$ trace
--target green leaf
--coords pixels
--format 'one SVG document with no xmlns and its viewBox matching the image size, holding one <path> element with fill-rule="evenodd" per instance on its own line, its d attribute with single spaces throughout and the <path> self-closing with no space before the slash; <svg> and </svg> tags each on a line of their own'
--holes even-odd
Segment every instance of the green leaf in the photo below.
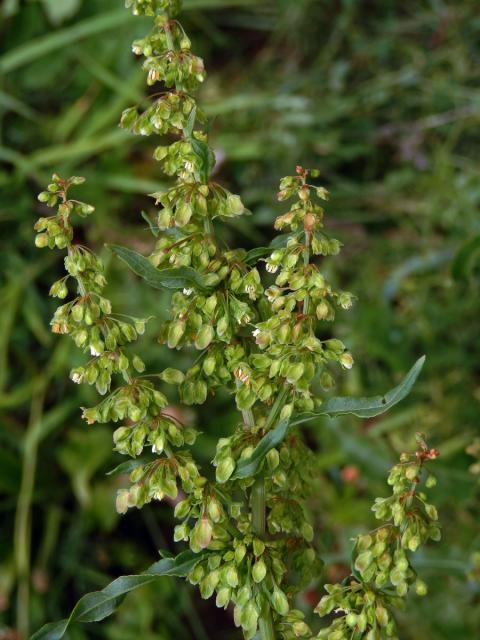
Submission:
<svg viewBox="0 0 480 640">
<path fill-rule="evenodd" d="M 256 263 L 259 259 L 272 253 L 272 247 L 257 247 L 247 252 L 244 261 L 246 263 Z"/>
<path fill-rule="evenodd" d="M 130 459 L 118 465 L 106 473 L 107 476 L 113 475 L 124 474 L 128 474 L 135 469 L 140 466 L 147 464 L 153 460 L 148 460 L 141 458 L 134 459 Z"/>
<path fill-rule="evenodd" d="M 131 270 L 145 280 L 147 284 L 156 289 L 176 289 L 193 288 L 202 292 L 207 292 L 210 288 L 205 285 L 202 276 L 198 274 L 195 270 L 189 267 L 169 268 L 160 270 L 155 267 L 147 258 L 135 251 L 119 245 L 107 245 L 113 253 L 126 263 Z"/>
<path fill-rule="evenodd" d="M 362 418 L 370 418 L 384 413 L 407 396 L 416 380 L 425 362 L 425 356 L 421 356 L 416 362 L 399 385 L 392 389 L 383 396 L 379 395 L 371 397 L 352 398 L 350 397 L 333 397 L 323 403 L 318 411 L 300 414 L 291 424 L 294 425 L 302 423 L 323 415 L 335 416 L 336 415 L 352 414 Z"/>
<path fill-rule="evenodd" d="M 466 280 L 471 275 L 474 265 L 475 259 L 480 258 L 480 236 L 475 237 L 463 245 L 455 256 L 452 266 L 452 275 L 457 280 Z"/>
<path fill-rule="evenodd" d="M 289 420 L 283 420 L 276 428 L 268 432 L 257 445 L 249 458 L 238 462 L 235 470 L 230 479 L 231 480 L 236 480 L 254 476 L 259 471 L 260 466 L 268 452 L 283 441 L 289 425 Z"/>
<path fill-rule="evenodd" d="M 183 131 L 185 139 L 186 138 L 191 138 L 193 131 L 193 129 L 195 124 L 197 108 L 196 105 L 191 109 L 186 126 Z"/>
<path fill-rule="evenodd" d="M 286 246 L 289 238 L 293 235 L 291 233 L 277 235 L 268 246 L 255 248 L 247 252 L 244 262 L 248 263 L 255 262 L 259 259 L 265 256 L 269 255 L 276 249 Z"/>
<path fill-rule="evenodd" d="M 185 577 L 196 565 L 202 558 L 205 552 L 196 554 L 188 550 L 173 558 L 165 558 L 155 563 L 146 571 L 140 575 L 121 576 L 101 590 L 87 594 L 78 601 L 68 619 L 45 625 L 31 637 L 31 640 L 60 640 L 64 635 L 71 624 L 75 622 L 98 622 L 112 614 L 118 607 L 129 592 L 152 582 L 161 576 L 170 576 Z"/>
<path fill-rule="evenodd" d="M 362 418 L 370 418 L 385 412 L 408 395 L 420 372 L 425 361 L 425 356 L 421 356 L 413 366 L 399 385 L 382 396 L 375 396 L 367 398 L 333 397 L 326 401 L 317 412 L 299 414 L 290 424 L 293 426 L 313 419 L 322 415 L 335 416 L 333 415 L 353 414 Z M 230 479 L 235 480 L 246 478 L 256 475 L 267 453 L 284 439 L 290 421 L 284 420 L 274 429 L 268 432 L 256 446 L 250 458 L 239 461 Z"/>
<path fill-rule="evenodd" d="M 145 211 L 141 211 L 141 215 L 144 220 L 146 221 L 149 226 L 151 233 L 156 237 L 158 237 L 159 233 L 158 227 L 154 226 L 153 222 Z"/>
<path fill-rule="evenodd" d="M 215 156 L 212 150 L 208 144 L 193 138 L 191 140 L 192 150 L 198 161 L 201 180 L 205 183 L 207 183 L 211 172 L 215 165 Z"/>
</svg>

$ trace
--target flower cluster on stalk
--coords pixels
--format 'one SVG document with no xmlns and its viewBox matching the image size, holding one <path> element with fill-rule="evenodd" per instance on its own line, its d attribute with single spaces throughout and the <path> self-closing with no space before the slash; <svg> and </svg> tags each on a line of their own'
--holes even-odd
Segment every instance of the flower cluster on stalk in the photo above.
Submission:
<svg viewBox="0 0 480 640">
<path fill-rule="evenodd" d="M 203 61 L 192 53 L 190 40 L 175 17 L 180 7 L 179 0 L 126 0 L 135 15 L 153 16 L 153 31 L 133 44 L 133 53 L 143 56 L 148 86 L 163 82 L 161 91 L 150 95 L 147 109 L 128 108 L 122 115 L 121 126 L 140 136 L 168 136 L 153 152 L 165 173 L 177 179 L 168 189 L 152 195 L 158 208 L 150 265 L 157 270 L 186 269 L 196 274 L 192 286 L 182 287 L 171 296 L 171 318 L 160 328 L 158 341 L 171 349 L 190 348 L 198 351 L 193 365 L 185 372 L 170 368 L 158 373 L 146 373 L 144 361 L 131 349 L 149 319 L 116 315 L 104 291 L 107 284 L 101 259 L 74 239 L 73 217 L 90 215 L 95 208 L 70 197 L 70 189 L 84 182 L 82 178 L 63 179 L 56 175 L 38 199 L 49 207 L 58 207 L 56 215 L 38 219 L 36 246 L 66 250 L 66 276 L 52 285 L 50 294 L 64 300 L 75 282 L 71 299 L 57 308 L 52 321 L 53 332 L 70 335 L 88 359 L 70 372 L 73 382 L 95 385 L 103 400 L 82 412 L 87 423 L 118 423 L 113 434 L 115 450 L 136 460 L 129 464 L 131 486 L 117 493 L 118 512 L 166 497 L 176 501 L 174 541 L 187 543 L 199 558 L 188 577 L 205 599 L 215 594 L 219 608 L 233 603 L 234 620 L 248 640 L 256 635 L 261 620 L 273 615 L 273 632 L 286 640 L 317 637 L 332 640 L 395 637 L 389 608 L 415 584 L 417 592 L 424 590 L 406 555 L 429 538 L 437 539 L 436 512 L 416 488 L 428 451 L 412 459 L 406 457 L 392 472 L 393 497 L 375 503 L 376 516 L 390 523 L 356 541 L 354 573 L 345 586 L 328 586 L 328 595 L 319 603 L 318 613 L 343 612 L 328 628 L 315 637 L 294 605 L 296 595 L 318 577 L 321 564 L 313 544 L 314 533 L 304 508 L 316 462 L 298 429 L 291 427 L 283 441 L 268 450 L 261 468 L 267 520 L 262 531 L 255 524 L 250 510 L 256 475 L 237 477 L 234 473 L 279 422 L 291 420 L 295 413 L 316 410 L 322 401 L 317 394 L 317 381 L 324 390 L 334 386 L 334 365 L 350 370 L 354 358 L 339 339 L 320 337 L 323 324 L 334 320 L 337 309 L 350 309 L 354 296 L 334 289 L 317 265 L 316 257 L 338 254 L 341 244 L 324 232 L 322 203 L 329 197 L 325 189 L 308 182 L 319 174 L 297 166 L 295 175 L 282 178 L 278 200 L 293 200 L 288 211 L 276 219 L 275 229 L 285 232 L 274 246 L 253 256 L 243 249 L 225 249 L 216 238 L 215 223 L 249 213 L 240 198 L 212 179 L 216 158 L 203 128 L 206 118 L 196 103 L 194 93 L 205 77 Z M 214 460 L 215 481 L 204 476 L 189 450 L 198 433 L 169 412 L 161 383 L 176 385 L 184 405 L 202 404 L 220 387 L 231 393 L 242 416 L 233 433 L 219 439 Z"/>
</svg>

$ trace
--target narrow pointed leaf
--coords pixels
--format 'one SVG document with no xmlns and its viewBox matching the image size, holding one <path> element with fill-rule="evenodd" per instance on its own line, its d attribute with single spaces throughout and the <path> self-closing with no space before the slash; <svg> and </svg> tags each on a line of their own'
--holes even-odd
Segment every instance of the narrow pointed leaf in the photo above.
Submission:
<svg viewBox="0 0 480 640">
<path fill-rule="evenodd" d="M 400 384 L 383 395 L 368 397 L 355 398 L 349 397 L 333 397 L 324 402 L 321 406 L 318 411 L 299 414 L 292 423 L 294 425 L 302 423 L 324 415 L 334 416 L 338 415 L 351 414 L 355 415 L 361 418 L 370 418 L 384 413 L 407 396 L 416 380 L 425 362 L 425 356 L 421 356 L 409 371 Z"/>
<path fill-rule="evenodd" d="M 138 467 L 146 464 L 151 461 L 147 460 L 143 458 L 138 458 L 134 459 L 131 459 L 121 463 L 106 473 L 107 476 L 114 475 L 124 474 L 128 474 L 132 471 Z"/>
<path fill-rule="evenodd" d="M 196 554 L 188 550 L 173 558 L 165 558 L 155 563 L 146 571 L 140 575 L 121 576 L 101 590 L 87 594 L 78 601 L 68 619 L 45 625 L 31 637 L 31 640 L 60 640 L 65 634 L 68 628 L 72 623 L 79 622 L 87 623 L 100 621 L 112 614 L 118 607 L 129 592 L 152 582 L 161 576 L 170 576 L 185 577 L 196 565 L 201 559 L 205 552 Z"/>
<path fill-rule="evenodd" d="M 148 215 L 145 211 L 142 211 L 141 214 L 142 218 L 146 221 L 149 226 L 151 233 L 156 237 L 158 237 L 159 233 L 159 231 L 158 227 L 155 227 L 152 221 Z"/>
<path fill-rule="evenodd" d="M 341 397 L 335 397 L 328 399 L 317 412 L 299 414 L 291 423 L 287 420 L 283 421 L 274 429 L 268 432 L 255 448 L 250 458 L 240 461 L 230 479 L 236 480 L 254 476 L 260 470 L 262 462 L 268 452 L 282 442 L 287 432 L 290 423 L 293 426 L 309 421 L 319 416 L 327 415 L 331 416 L 347 414 L 352 414 L 362 418 L 370 418 L 385 412 L 407 396 L 416 380 L 425 362 L 425 356 L 421 356 L 412 367 L 400 384 L 382 396 L 365 397 L 361 398 Z"/>
<path fill-rule="evenodd" d="M 240 460 L 237 465 L 235 470 L 230 479 L 235 480 L 241 479 L 253 476 L 259 471 L 262 463 L 267 453 L 283 441 L 289 425 L 289 420 L 283 420 L 276 428 L 268 432 L 257 445 L 249 458 L 245 460 Z"/>
<path fill-rule="evenodd" d="M 193 138 L 191 140 L 192 150 L 198 160 L 199 166 L 200 176 L 203 182 L 207 183 L 211 172 L 215 165 L 215 156 L 212 150 L 208 144 Z"/>
<path fill-rule="evenodd" d="M 143 279 L 150 286 L 157 289 L 170 289 L 177 290 L 187 288 L 193 288 L 199 291 L 205 292 L 209 290 L 209 287 L 205 285 L 204 280 L 195 270 L 189 267 L 158 269 L 146 258 L 138 252 L 119 245 L 107 245 L 113 253 L 119 257 L 131 270 Z"/>
</svg>

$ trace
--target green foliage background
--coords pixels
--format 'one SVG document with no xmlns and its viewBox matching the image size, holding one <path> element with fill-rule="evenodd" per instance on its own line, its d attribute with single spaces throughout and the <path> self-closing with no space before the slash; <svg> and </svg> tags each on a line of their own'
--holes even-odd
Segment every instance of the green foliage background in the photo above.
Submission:
<svg viewBox="0 0 480 640">
<path fill-rule="evenodd" d="M 409 399 L 381 418 L 365 423 L 349 418 L 321 421 L 306 434 L 318 454 L 318 482 L 309 503 L 329 581 L 345 575 L 351 536 L 371 524 L 370 502 L 384 491 L 385 471 L 400 451 L 412 445 L 415 431 L 422 430 L 441 453 L 435 497 L 444 526 L 444 541 L 421 555 L 417 564 L 430 586 L 429 597 L 413 600 L 401 619 L 402 639 L 475 638 L 480 628 L 479 587 L 480 513 L 478 478 L 468 469 L 476 460 L 464 451 L 478 435 L 480 412 L 479 273 L 476 253 L 480 247 L 479 119 L 480 20 L 475 1 L 313 0 L 186 0 L 185 22 L 210 73 L 201 97 L 210 117 L 221 179 L 241 195 L 254 216 L 227 229 L 228 242 L 249 247 L 268 242 L 278 207 L 274 198 L 278 179 L 298 164 L 319 167 L 330 194 L 328 225 L 346 245 L 339 259 L 324 264 L 340 284 L 359 296 L 355 311 L 342 319 L 336 330 L 356 357 L 356 367 L 338 383 L 340 392 L 360 395 L 381 392 L 393 386 L 422 352 L 427 354 L 427 366 Z M 151 148 L 117 129 L 121 109 L 142 100 L 143 74 L 130 51 L 130 42 L 145 30 L 143 19 L 133 19 L 117 0 L 4 0 L 0 7 L 0 505 L 0 639 L 20 640 L 47 620 L 63 617 L 77 598 L 119 574 L 140 571 L 157 558 L 158 548 L 171 548 L 171 508 L 157 505 L 118 518 L 113 503 L 119 481 L 104 474 L 116 464 L 109 427 L 88 428 L 80 421 L 79 405 L 91 402 L 87 390 L 74 386 L 66 377 L 75 355 L 68 342 L 49 334 L 48 322 L 55 305 L 47 296 L 48 284 L 62 269 L 56 257 L 34 249 L 32 226 L 38 210 L 36 195 L 53 170 L 87 176 L 82 199 L 96 204 L 97 212 L 84 230 L 86 242 L 99 249 L 105 241 L 126 244 L 147 252 L 153 241 L 139 212 L 154 210 L 145 194 L 161 188 L 161 173 L 150 158 Z M 70 632 L 72 638 L 236 639 L 229 613 L 220 612 L 179 581 L 164 579 L 128 598 L 113 621 Z M 116 307 L 162 317 L 169 313 L 166 295 L 143 287 L 104 250 Z M 196 455 L 208 465 L 216 439 L 236 420 L 229 398 L 217 397 L 193 418 L 203 432 Z M 179 366 L 179 356 L 155 345 L 155 320 L 141 356 L 154 367 Z M 321 596 L 321 579 L 298 605 L 308 610 Z"/>
</svg>

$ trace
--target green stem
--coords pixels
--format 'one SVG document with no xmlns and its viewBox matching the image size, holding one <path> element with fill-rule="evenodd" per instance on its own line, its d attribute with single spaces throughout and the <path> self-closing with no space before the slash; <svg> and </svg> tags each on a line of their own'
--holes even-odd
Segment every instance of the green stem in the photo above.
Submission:
<svg viewBox="0 0 480 640">
<path fill-rule="evenodd" d="M 251 501 L 252 527 L 255 534 L 261 539 L 265 538 L 266 530 L 266 514 L 265 481 L 261 475 L 256 478 L 251 491 Z M 275 640 L 275 634 L 270 604 L 266 599 L 262 607 L 259 619 L 260 640 Z M 265 426 L 267 429 L 272 426 L 278 414 L 285 403 L 288 392 L 288 388 L 284 388 L 277 397 L 270 412 Z M 244 414 L 244 421 L 247 425 L 247 421 Z"/>
<path fill-rule="evenodd" d="M 264 537 L 266 529 L 266 517 L 265 513 L 266 509 L 265 500 L 265 484 L 264 479 L 260 474 L 256 479 L 252 488 L 251 493 L 252 524 L 254 532 L 261 538 Z"/>
<path fill-rule="evenodd" d="M 206 215 L 204 219 L 204 231 L 206 235 L 214 237 L 214 230 L 212 221 L 209 215 Z"/>
<path fill-rule="evenodd" d="M 164 31 L 166 36 L 167 46 L 170 51 L 174 51 L 175 50 L 172 36 L 170 28 L 170 24 L 168 22 L 165 24 Z"/>
<path fill-rule="evenodd" d="M 305 231 L 305 249 L 303 253 L 303 257 L 305 269 L 309 265 L 310 259 L 310 231 Z M 308 294 L 306 294 L 303 304 L 303 311 L 304 315 L 308 315 L 309 311 L 310 302 L 310 298 Z"/>
<path fill-rule="evenodd" d="M 282 408 L 285 403 L 286 397 L 290 389 L 284 386 L 282 390 L 277 397 L 272 407 L 267 419 L 265 426 L 265 430 L 268 430 L 273 424 L 278 414 Z"/>
<path fill-rule="evenodd" d="M 259 623 L 260 635 L 262 640 L 275 640 L 275 630 L 274 632 L 273 622 L 269 604 L 265 608 L 265 612 L 262 612 L 259 619 Z"/>
<path fill-rule="evenodd" d="M 251 491 L 251 499 L 252 525 L 254 533 L 261 539 L 265 537 L 266 529 L 266 513 L 265 490 L 265 482 L 263 476 L 258 476 L 255 481 Z M 262 607 L 259 619 L 259 627 L 261 640 L 275 640 L 275 634 L 271 612 L 270 604 L 266 600 Z"/>
</svg>

